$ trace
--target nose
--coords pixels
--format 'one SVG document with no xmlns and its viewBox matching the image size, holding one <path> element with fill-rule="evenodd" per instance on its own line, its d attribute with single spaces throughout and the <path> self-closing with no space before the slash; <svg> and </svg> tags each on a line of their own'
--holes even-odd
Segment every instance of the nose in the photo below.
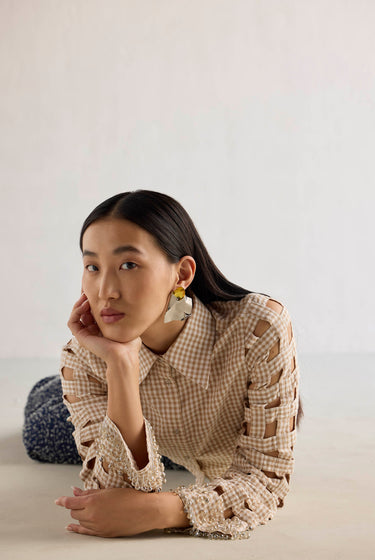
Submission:
<svg viewBox="0 0 375 560">
<path fill-rule="evenodd" d="M 105 271 L 102 275 L 100 282 L 99 289 L 98 297 L 103 300 L 112 299 L 116 299 L 120 297 L 120 292 L 118 280 L 115 274 L 111 274 L 110 272 L 105 273 Z"/>
</svg>

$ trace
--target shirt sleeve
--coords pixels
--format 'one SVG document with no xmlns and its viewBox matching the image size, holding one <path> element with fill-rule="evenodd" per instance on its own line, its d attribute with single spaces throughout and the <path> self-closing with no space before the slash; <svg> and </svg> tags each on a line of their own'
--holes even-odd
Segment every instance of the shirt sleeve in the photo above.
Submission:
<svg viewBox="0 0 375 560">
<path fill-rule="evenodd" d="M 281 314 L 267 307 L 264 316 L 268 324 L 267 330 L 259 337 L 250 332 L 246 357 L 249 370 L 247 397 L 244 403 L 244 418 L 231 465 L 224 474 L 203 485 L 193 484 L 170 489 L 182 499 L 185 512 L 192 525 L 186 528 L 166 528 L 164 532 L 178 532 L 210 538 L 237 539 L 249 538 L 252 529 L 272 519 L 278 508 L 283 507 L 285 497 L 289 490 L 290 477 L 294 468 L 293 446 L 296 440 L 296 421 L 298 408 L 299 376 L 295 342 L 287 309 L 283 305 Z M 231 516 L 226 518 L 225 513 L 229 507 Z"/>
<path fill-rule="evenodd" d="M 116 425 L 107 414 L 107 385 L 105 373 L 106 369 L 105 363 L 80 345 L 74 337 L 61 350 L 60 374 L 63 396 L 63 401 L 71 414 L 67 420 L 73 423 L 75 429 L 73 435 L 78 452 L 82 459 L 83 464 L 80 477 L 84 484 L 84 489 L 96 488 L 129 487 L 147 492 L 160 492 L 165 481 L 165 472 L 152 426 L 148 420 L 144 417 L 148 457 L 149 461 L 145 467 L 139 470 L 132 453 L 124 440 L 120 431 Z M 73 380 L 65 379 L 62 372 L 64 366 L 71 368 L 73 372 Z M 74 396 L 74 402 L 69 402 L 65 396 Z"/>
</svg>

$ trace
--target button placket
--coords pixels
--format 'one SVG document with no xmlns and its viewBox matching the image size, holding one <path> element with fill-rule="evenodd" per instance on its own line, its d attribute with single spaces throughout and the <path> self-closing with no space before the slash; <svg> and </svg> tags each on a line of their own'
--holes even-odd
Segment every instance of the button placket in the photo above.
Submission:
<svg viewBox="0 0 375 560">
<path fill-rule="evenodd" d="M 175 370 L 174 369 L 171 365 L 169 368 L 169 373 L 171 377 L 166 377 L 165 379 L 165 383 L 168 385 L 170 385 L 174 383 L 174 374 Z"/>
<path fill-rule="evenodd" d="M 174 376 L 176 369 L 172 366 L 169 367 L 169 372 L 171 377 L 166 378 L 166 384 L 171 385 L 175 385 L 175 381 Z M 178 428 L 174 428 L 174 430 L 173 430 L 175 435 L 178 436 L 180 435 L 180 429 Z"/>
</svg>

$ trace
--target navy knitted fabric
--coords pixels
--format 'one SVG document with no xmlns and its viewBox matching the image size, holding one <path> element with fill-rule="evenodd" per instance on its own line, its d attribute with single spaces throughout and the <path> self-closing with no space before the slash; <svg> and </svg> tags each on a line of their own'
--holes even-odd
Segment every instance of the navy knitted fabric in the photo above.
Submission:
<svg viewBox="0 0 375 560">
<path fill-rule="evenodd" d="M 70 414 L 63 401 L 61 383 L 59 375 L 53 375 L 39 380 L 32 388 L 28 396 L 24 411 L 24 423 L 22 432 L 23 442 L 27 453 L 30 458 L 41 462 L 49 463 L 82 464 L 82 459 L 78 453 L 73 435 L 74 428 L 73 423 L 66 421 Z M 162 461 L 166 469 L 175 470 L 187 470 L 183 466 L 175 463 L 167 457 L 162 456 Z"/>
</svg>

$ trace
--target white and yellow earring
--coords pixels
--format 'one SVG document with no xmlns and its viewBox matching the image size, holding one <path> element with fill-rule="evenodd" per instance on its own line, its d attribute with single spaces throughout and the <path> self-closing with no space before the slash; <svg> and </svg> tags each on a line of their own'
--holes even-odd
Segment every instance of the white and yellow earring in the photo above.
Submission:
<svg viewBox="0 0 375 560">
<path fill-rule="evenodd" d="M 187 319 L 191 315 L 192 311 L 192 299 L 186 295 L 183 287 L 177 287 L 172 293 L 169 301 L 167 310 L 164 319 L 164 323 L 176 320 L 182 321 Z"/>
</svg>

